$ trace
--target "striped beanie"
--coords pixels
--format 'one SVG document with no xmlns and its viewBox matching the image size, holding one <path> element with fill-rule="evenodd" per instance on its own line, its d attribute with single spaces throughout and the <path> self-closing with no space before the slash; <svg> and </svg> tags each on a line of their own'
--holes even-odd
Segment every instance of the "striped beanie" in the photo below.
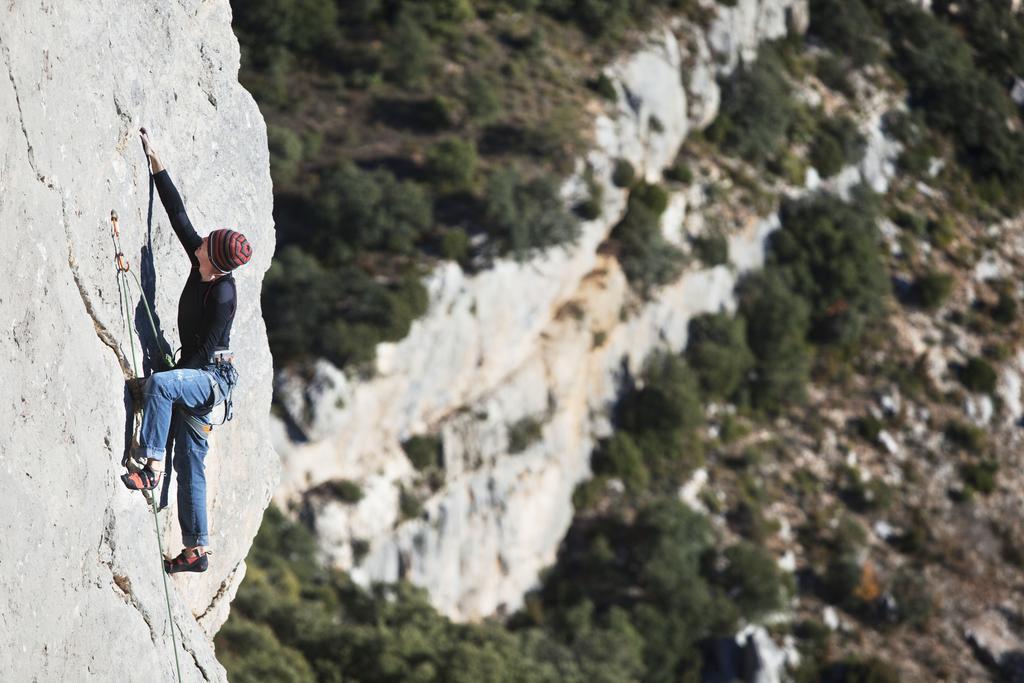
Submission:
<svg viewBox="0 0 1024 683">
<path fill-rule="evenodd" d="M 207 253 L 213 265 L 222 272 L 227 273 L 248 262 L 252 254 L 252 249 L 245 236 L 238 232 L 227 229 L 217 229 L 208 234 Z"/>
</svg>

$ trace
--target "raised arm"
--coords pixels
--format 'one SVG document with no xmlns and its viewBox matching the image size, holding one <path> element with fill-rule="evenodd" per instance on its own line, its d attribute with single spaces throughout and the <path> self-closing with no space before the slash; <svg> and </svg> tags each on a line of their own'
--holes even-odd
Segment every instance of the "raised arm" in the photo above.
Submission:
<svg viewBox="0 0 1024 683">
<path fill-rule="evenodd" d="M 149 161 L 154 180 L 162 203 L 167 213 L 173 228 L 194 267 L 198 267 L 198 261 L 193 253 L 203 240 L 197 233 L 190 222 L 179 194 L 165 168 L 156 155 L 146 130 L 142 127 L 140 134 L 144 150 Z"/>
</svg>

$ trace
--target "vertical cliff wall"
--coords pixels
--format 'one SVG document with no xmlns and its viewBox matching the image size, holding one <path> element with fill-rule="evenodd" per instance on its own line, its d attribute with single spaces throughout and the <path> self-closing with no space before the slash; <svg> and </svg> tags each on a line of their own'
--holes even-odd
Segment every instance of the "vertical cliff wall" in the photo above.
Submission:
<svg viewBox="0 0 1024 683">
<path fill-rule="evenodd" d="M 0 494 L 0 665 L 5 680 L 174 680 L 171 629 L 176 630 L 184 680 L 224 680 L 210 642 L 244 573 L 243 561 L 278 476 L 278 463 L 266 439 L 272 367 L 259 305 L 261 281 L 274 249 L 265 125 L 254 102 L 237 83 L 239 56 L 227 0 L 41 2 L 4 2 L 0 10 L 0 380 L 2 490 Z M 232 339 L 242 377 L 235 398 L 237 418 L 215 432 L 206 465 L 213 557 L 207 574 L 175 576 L 170 582 L 173 624 L 168 621 L 152 513 L 141 495 L 127 491 L 118 480 L 128 424 L 123 369 L 131 360 L 131 337 L 122 322 L 109 222 L 111 209 L 121 214 L 122 245 L 133 270 L 152 294 L 163 334 L 177 347 L 176 305 L 189 265 L 152 190 L 136 129 L 148 126 L 200 233 L 227 226 L 245 231 L 254 247 L 254 260 L 237 274 L 239 305 Z M 167 550 L 177 553 L 181 543 L 173 506 L 159 515 Z M 149 329 L 137 292 L 132 294 L 130 317 L 139 330 Z"/>
</svg>

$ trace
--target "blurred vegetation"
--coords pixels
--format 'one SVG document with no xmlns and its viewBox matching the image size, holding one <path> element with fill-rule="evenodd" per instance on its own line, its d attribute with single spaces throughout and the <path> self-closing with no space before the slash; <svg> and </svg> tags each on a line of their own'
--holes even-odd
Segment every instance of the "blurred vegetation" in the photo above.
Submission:
<svg viewBox="0 0 1024 683">
<path fill-rule="evenodd" d="M 614 431 L 593 450 L 593 479 L 579 485 L 573 526 L 538 589 L 506 624 L 455 625 L 434 612 L 423 593 L 404 584 L 361 590 L 345 574 L 320 567 L 310 533 L 272 509 L 267 513 L 231 618 L 217 638 L 218 653 L 233 680 L 494 681 L 697 681 L 708 641 L 781 607 L 790 585 L 762 544 L 772 532 L 767 491 L 756 475 L 765 454 L 751 447 L 731 465 L 738 490 L 718 508 L 742 540 L 724 548 L 705 520 L 677 502 L 680 484 L 713 454 L 703 433 L 706 401 L 726 401 L 739 410 L 722 423 L 721 442 L 730 442 L 736 424 L 800 404 L 813 367 L 849 363 L 884 314 L 891 290 L 876 229 L 878 198 L 857 189 L 849 202 L 816 194 L 782 204 L 782 227 L 769 240 L 766 268 L 739 283 L 737 311 L 694 318 L 685 354 L 655 354 L 626 386 L 613 413 Z M 412 2 L 408 0 L 260 0 L 233 4 L 243 51 L 243 81 L 261 103 L 268 125 L 280 249 L 266 280 L 264 312 L 278 364 L 325 357 L 341 365 L 370 364 L 375 343 L 402 338 L 428 303 L 420 278 L 437 258 L 457 261 L 468 269 L 486 267 L 496 257 L 522 258 L 577 239 L 580 220 L 597 218 L 603 198 L 591 170 L 586 195 L 568 212 L 559 195 L 560 181 L 587 145 L 585 106 L 595 98 L 616 101 L 616 88 L 596 67 L 662 11 L 702 13 L 691 0 L 533 0 Z M 937 174 L 936 158 L 952 161 L 970 189 L 1005 212 L 1024 206 L 1024 136 L 1019 108 L 1007 96 L 1014 77 L 1024 72 L 1024 29 L 1007 2 L 957 3 L 935 0 L 932 14 L 901 0 L 812 0 L 809 40 L 827 48 L 810 60 L 794 53 L 794 40 L 769 45 L 722 83 L 722 112 L 704 135 L 709 142 L 790 184 L 802 185 L 808 162 L 827 178 L 863 158 L 864 140 L 844 108 L 827 115 L 795 98 L 793 84 L 810 63 L 825 85 L 853 98 L 857 81 L 850 71 L 870 65 L 909 89 L 911 111 L 886 117 L 886 131 L 904 144 L 900 169 L 922 179 Z M 850 517 L 812 519 L 808 589 L 868 622 L 888 594 L 891 622 L 925 628 L 935 602 L 910 570 L 882 577 L 866 559 L 865 531 Z M 613 231 L 611 243 L 633 288 L 646 297 L 680 276 L 685 257 L 659 230 L 668 197 L 663 187 L 646 183 L 629 161 L 617 160 L 612 181 L 630 192 L 626 213 Z M 832 659 L 827 629 L 809 621 L 793 628 L 807 654 L 796 680 L 897 681 L 894 669 L 878 659 Z M 963 500 L 997 491 L 999 466 L 982 429 L 952 420 L 943 434 L 958 458 Z M 863 515 L 889 510 L 896 492 L 850 466 L 826 481 L 802 469 L 795 484 L 809 500 L 830 484 L 848 509 Z M 951 215 L 905 211 L 892 218 L 904 231 L 952 255 L 957 248 L 958 223 Z M 915 266 L 911 301 L 930 310 L 946 302 L 954 281 L 943 272 Z M 443 468 L 444 452 L 437 437 L 412 437 L 402 446 L 423 477 Z M 922 517 L 889 542 L 917 560 L 928 557 L 935 540 Z M 957 375 L 969 391 L 993 392 L 995 371 L 985 358 L 970 358 Z M 539 437 L 542 421 L 528 417 L 507 426 L 510 452 L 524 451 Z M 705 266 L 727 262 L 726 235 L 714 233 L 692 245 Z M 1014 295 L 1003 290 L 985 319 L 1009 325 L 1017 316 Z M 403 518 L 423 514 L 422 486 L 399 493 Z M 363 494 L 355 482 L 336 481 L 322 492 L 355 504 Z M 683 158 L 664 174 L 667 182 L 690 184 L 695 174 Z M 857 424 L 861 437 L 875 443 L 884 423 L 868 416 Z M 356 539 L 352 552 L 365 556 L 370 544 Z"/>
<path fill-rule="evenodd" d="M 754 364 L 754 357 L 747 344 L 746 320 L 742 317 L 734 317 L 723 313 L 699 315 L 691 320 L 688 329 L 688 339 L 685 355 L 698 377 L 705 396 L 732 399 L 747 379 L 748 373 Z"/>
<path fill-rule="evenodd" d="M 757 60 L 748 65 L 743 65 L 723 83 L 721 108 L 717 117 L 705 134 L 710 141 L 721 145 L 727 151 L 758 165 L 763 165 L 781 153 L 793 126 L 797 123 L 799 107 L 793 96 L 793 88 L 785 73 L 786 68 L 778 48 L 773 44 L 765 44 L 760 48 Z"/>
<path fill-rule="evenodd" d="M 824 118 L 819 125 L 809 152 L 809 160 L 823 178 L 834 176 L 845 166 L 859 163 L 863 158 L 866 148 L 866 141 L 859 131 L 855 122 L 846 116 L 831 118 Z"/>
<path fill-rule="evenodd" d="M 639 182 L 631 191 L 625 215 L 611 232 L 611 238 L 618 246 L 618 259 L 631 286 L 645 298 L 651 297 L 658 288 L 675 280 L 679 277 L 685 264 L 682 252 L 663 237 L 659 221 L 667 206 L 668 194 L 661 186 Z"/>
<path fill-rule="evenodd" d="M 781 209 L 782 229 L 772 234 L 769 255 L 770 267 L 777 272 L 789 288 L 806 302 L 810 318 L 810 337 L 817 342 L 856 346 L 868 325 L 881 317 L 890 291 L 889 276 L 886 268 L 877 227 L 878 203 L 868 190 L 861 188 L 849 203 L 828 195 L 814 195 L 805 200 L 786 202 Z"/>
<path fill-rule="evenodd" d="M 687 671 L 701 671 L 700 640 L 713 634 L 731 634 L 740 618 L 755 618 L 780 607 L 787 590 L 773 561 L 758 548 L 743 544 L 729 546 L 715 562 L 714 538 L 705 519 L 670 498 L 650 503 L 636 517 L 615 514 L 574 527 L 565 541 L 558 562 L 543 587 L 505 627 L 495 623 L 455 625 L 431 608 L 423 591 L 402 583 L 363 590 L 343 572 L 325 568 L 317 561 L 314 535 L 271 506 L 247 560 L 247 574 L 233 603 L 231 617 L 215 638 L 218 657 L 232 681 L 358 681 L 371 683 L 506 681 L 510 683 L 673 681 Z"/>
<path fill-rule="evenodd" d="M 936 3 L 934 14 L 903 0 L 812 0 L 810 35 L 857 66 L 884 61 L 905 80 L 914 113 L 936 133 L 946 137 L 954 144 L 957 160 L 968 170 L 976 192 L 988 202 L 1009 212 L 1024 206 L 1024 134 L 1019 110 L 1009 96 L 1009 88 L 1024 63 L 1024 24 L 1008 2 L 953 3 L 946 1 Z"/>
<path fill-rule="evenodd" d="M 233 3 L 234 27 L 242 46 L 242 81 L 256 98 L 267 121 L 279 251 L 264 287 L 264 302 L 272 350 L 278 365 L 303 363 L 322 356 L 340 365 L 371 366 L 375 344 L 404 337 L 412 321 L 424 313 L 428 299 L 420 282 L 431 262 L 452 259 L 467 268 L 486 267 L 494 258 L 509 255 L 524 259 L 534 251 L 573 241 L 578 236 L 578 218 L 564 206 L 559 193 L 561 181 L 584 148 L 585 106 L 595 95 L 615 100 L 615 90 L 592 64 L 606 61 L 624 32 L 644 26 L 659 11 L 688 9 L 690 2 L 637 3 L 630 0 L 519 0 L 414 2 L 410 0 L 257 0 Z M 595 196 L 580 214 L 593 219 L 601 198 Z"/>
</svg>

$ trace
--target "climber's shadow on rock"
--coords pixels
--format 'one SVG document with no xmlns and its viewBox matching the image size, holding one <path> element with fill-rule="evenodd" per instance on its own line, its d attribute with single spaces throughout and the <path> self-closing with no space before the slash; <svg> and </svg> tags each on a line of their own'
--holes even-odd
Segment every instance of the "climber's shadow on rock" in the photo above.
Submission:
<svg viewBox="0 0 1024 683">
<path fill-rule="evenodd" d="M 125 410 L 123 464 L 132 452 L 136 412 L 141 409 L 143 379 L 156 372 L 168 369 L 164 360 L 164 350 L 172 349 L 163 330 L 155 302 L 156 286 L 157 282 L 152 244 L 152 226 L 155 183 L 150 176 L 146 239 L 140 251 L 139 258 L 139 284 L 143 293 L 135 302 L 132 318 L 133 333 L 138 334 L 142 350 L 142 377 L 126 382 L 123 397 Z M 147 312 L 147 301 L 152 310 Z M 153 317 L 152 324 L 149 319 L 151 311 Z"/>
<path fill-rule="evenodd" d="M 143 363 L 143 375 L 148 376 L 153 372 L 165 370 L 163 358 L 164 350 L 171 348 L 164 333 L 157 308 L 155 295 L 157 282 L 152 245 L 152 231 L 155 182 L 150 175 L 147 215 L 146 241 L 140 251 L 140 281 L 145 302 L 140 298 L 135 305 L 134 324 L 142 343 Z M 145 300 L 150 303 L 153 321 L 150 325 Z M 158 336 L 154 337 L 154 326 Z"/>
</svg>

